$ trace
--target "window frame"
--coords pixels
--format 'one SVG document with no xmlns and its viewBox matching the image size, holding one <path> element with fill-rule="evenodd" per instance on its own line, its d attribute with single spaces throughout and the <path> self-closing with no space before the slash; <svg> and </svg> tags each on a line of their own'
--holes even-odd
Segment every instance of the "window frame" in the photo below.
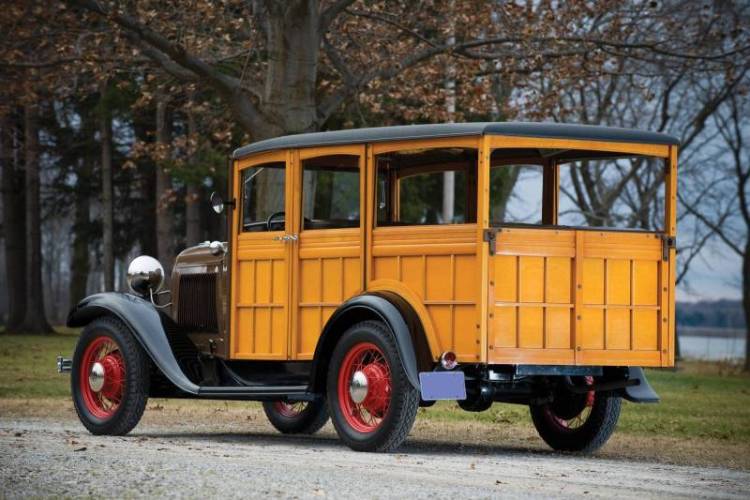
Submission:
<svg viewBox="0 0 750 500">
<path fill-rule="evenodd" d="M 542 224 L 522 223 L 504 222 L 500 224 L 493 224 L 491 218 L 491 214 L 488 214 L 489 225 L 493 227 L 511 226 L 536 227 L 545 227 L 556 226 L 558 221 L 559 205 L 559 164 L 553 160 L 541 160 L 538 158 L 529 157 L 509 158 L 501 158 L 493 163 L 492 158 L 492 154 L 496 151 L 502 150 L 504 148 L 496 148 L 490 151 L 489 158 L 489 172 L 491 180 L 492 169 L 510 166 L 539 166 L 542 170 Z M 491 186 L 489 186 L 489 195 L 490 211 L 491 209 Z"/>
<path fill-rule="evenodd" d="M 548 229 L 639 233 L 650 234 L 667 234 L 667 224 L 660 228 L 648 229 L 601 226 L 575 225 L 559 225 L 560 188 L 560 166 L 574 168 L 571 164 L 588 159 L 601 160 L 613 160 L 639 156 L 664 161 L 664 168 L 669 171 L 670 160 L 668 156 L 669 147 L 665 146 L 641 144 L 594 143 L 594 142 L 547 139 L 511 138 L 491 135 L 491 140 L 487 147 L 488 164 L 491 174 L 491 169 L 513 164 L 539 165 L 544 167 L 543 174 L 542 214 L 543 220 L 542 224 L 522 223 L 509 223 L 493 224 L 489 211 L 491 206 L 488 199 L 487 221 L 490 228 L 514 227 Z M 577 151 L 581 153 L 580 158 L 571 158 L 541 160 L 537 157 L 502 158 L 493 162 L 492 155 L 496 152 L 517 148 L 538 149 L 558 149 L 562 151 Z M 667 183 L 669 179 L 665 176 L 663 187 L 665 199 L 669 190 Z M 586 153 L 602 154 L 601 157 L 585 157 Z M 509 142 L 509 144 L 496 145 L 499 138 Z M 669 219 L 668 212 L 665 216 L 665 221 Z M 613 156 L 603 156 L 608 153 Z"/>
<path fill-rule="evenodd" d="M 396 228 L 430 227 L 435 228 L 466 227 L 476 226 L 481 219 L 480 215 L 479 194 L 480 172 L 482 145 L 478 137 L 468 137 L 464 138 L 455 138 L 417 141 L 401 141 L 372 145 L 369 160 L 371 164 L 372 186 L 370 193 L 372 197 L 371 226 L 373 230 L 386 230 Z M 378 201 L 379 181 L 377 160 L 379 155 L 391 153 L 401 153 L 418 150 L 438 150 L 441 149 L 470 149 L 476 152 L 476 161 L 474 165 L 474 187 L 467 189 L 467 197 L 466 204 L 467 208 L 472 207 L 474 211 L 474 222 L 468 222 L 444 224 L 410 224 L 378 225 Z M 394 211 L 400 212 L 399 199 L 401 179 L 417 175 L 451 170 L 460 171 L 448 167 L 442 168 L 437 168 L 425 166 L 405 167 L 395 175 L 389 182 L 391 188 L 387 194 L 390 199 L 389 207 Z M 470 176 L 470 169 L 465 169 L 468 183 Z"/>
<path fill-rule="evenodd" d="M 363 209 L 362 188 L 364 179 L 362 165 L 363 159 L 362 155 L 352 151 L 350 149 L 345 152 L 339 152 L 332 148 L 331 152 L 306 156 L 300 154 L 299 161 L 299 175 L 300 179 L 299 196 L 299 232 L 311 231 L 342 230 L 350 230 L 360 228 L 363 222 Z M 309 160 L 314 160 L 332 156 L 349 156 L 356 159 L 356 167 L 358 178 L 358 202 L 359 210 L 357 223 L 355 226 L 343 227 L 317 228 L 305 228 L 305 200 L 304 177 L 305 168 L 304 163 Z M 339 168 L 348 170 L 348 167 L 339 167 Z"/>
<path fill-rule="evenodd" d="M 288 199 L 289 195 L 289 184 L 290 164 L 285 154 L 274 154 L 272 155 L 263 155 L 253 159 L 254 161 L 239 165 L 237 170 L 238 178 L 237 184 L 238 188 L 237 198 L 238 202 L 237 216 L 237 229 L 238 235 L 259 234 L 267 234 L 285 232 L 288 227 L 286 213 L 289 207 Z M 284 228 L 279 230 L 251 231 L 245 230 L 245 225 L 244 221 L 245 213 L 245 200 L 244 177 L 246 172 L 251 169 L 261 168 L 270 164 L 283 164 L 284 180 L 283 200 L 285 214 L 284 221 Z"/>
</svg>

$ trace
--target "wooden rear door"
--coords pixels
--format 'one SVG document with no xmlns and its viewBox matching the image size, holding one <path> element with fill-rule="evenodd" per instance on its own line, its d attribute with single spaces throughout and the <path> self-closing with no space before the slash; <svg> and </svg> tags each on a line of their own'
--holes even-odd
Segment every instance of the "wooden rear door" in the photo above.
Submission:
<svg viewBox="0 0 750 500">
<path fill-rule="evenodd" d="M 496 237 L 496 254 L 490 258 L 488 359 L 491 364 L 534 364 L 646 366 L 669 364 L 668 261 L 663 259 L 662 239 L 657 233 L 605 231 L 553 228 L 508 228 L 500 229 Z"/>
</svg>

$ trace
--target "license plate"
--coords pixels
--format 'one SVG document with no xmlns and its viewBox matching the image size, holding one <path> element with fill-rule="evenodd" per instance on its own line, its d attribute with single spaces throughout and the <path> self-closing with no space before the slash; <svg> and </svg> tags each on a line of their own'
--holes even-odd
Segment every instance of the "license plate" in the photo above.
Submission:
<svg viewBox="0 0 750 500">
<path fill-rule="evenodd" d="M 464 373 L 461 371 L 444 371 L 442 372 L 423 372 L 419 373 L 420 384 L 421 388 L 421 398 L 426 401 L 447 400 L 462 400 L 466 399 L 466 391 Z"/>
</svg>

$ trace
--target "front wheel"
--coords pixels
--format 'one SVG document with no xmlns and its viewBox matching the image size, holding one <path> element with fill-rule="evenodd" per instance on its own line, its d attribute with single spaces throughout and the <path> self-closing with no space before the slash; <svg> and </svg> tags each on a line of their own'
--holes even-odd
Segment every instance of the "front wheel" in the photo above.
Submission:
<svg viewBox="0 0 750 500">
<path fill-rule="evenodd" d="M 419 404 L 419 391 L 411 385 L 402 364 L 395 340 L 384 323 L 376 321 L 365 321 L 354 325 L 343 334 L 334 351 L 329 366 L 327 389 L 330 416 L 338 434 L 349 447 L 357 451 L 389 452 L 399 447 L 407 437 L 415 420 Z"/>
<path fill-rule="evenodd" d="M 308 402 L 299 402 L 269 401 L 263 402 L 263 407 L 266 415 L 272 425 L 279 431 L 286 434 L 313 434 L 325 425 L 328 419 L 328 410 L 324 399 Z"/>
<path fill-rule="evenodd" d="M 81 422 L 93 435 L 124 435 L 135 427 L 143 414 L 147 401 L 149 386 L 149 360 L 147 355 L 126 326 L 116 318 L 107 316 L 96 319 L 85 327 L 77 344 L 73 359 L 71 378 L 71 386 L 75 408 Z"/>
<path fill-rule="evenodd" d="M 532 420 L 540 436 L 554 450 L 593 453 L 603 446 L 614 432 L 621 411 L 621 398 L 610 392 L 598 392 L 590 391 L 580 394 L 571 392 L 563 386 L 559 386 L 554 392 L 552 401 L 541 405 L 531 405 L 530 409 Z M 593 385 L 593 377 L 583 377 L 583 384 Z"/>
</svg>

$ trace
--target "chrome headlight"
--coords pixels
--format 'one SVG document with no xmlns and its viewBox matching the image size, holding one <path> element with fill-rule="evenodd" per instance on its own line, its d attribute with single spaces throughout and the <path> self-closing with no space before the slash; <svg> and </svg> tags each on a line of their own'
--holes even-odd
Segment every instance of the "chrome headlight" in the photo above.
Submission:
<svg viewBox="0 0 750 500">
<path fill-rule="evenodd" d="M 155 293 L 159 291 L 164 283 L 165 275 L 164 269 L 157 259 L 144 255 L 133 259 L 128 268 L 127 275 L 127 282 L 132 291 L 141 295 L 149 295 L 149 293 Z"/>
</svg>

